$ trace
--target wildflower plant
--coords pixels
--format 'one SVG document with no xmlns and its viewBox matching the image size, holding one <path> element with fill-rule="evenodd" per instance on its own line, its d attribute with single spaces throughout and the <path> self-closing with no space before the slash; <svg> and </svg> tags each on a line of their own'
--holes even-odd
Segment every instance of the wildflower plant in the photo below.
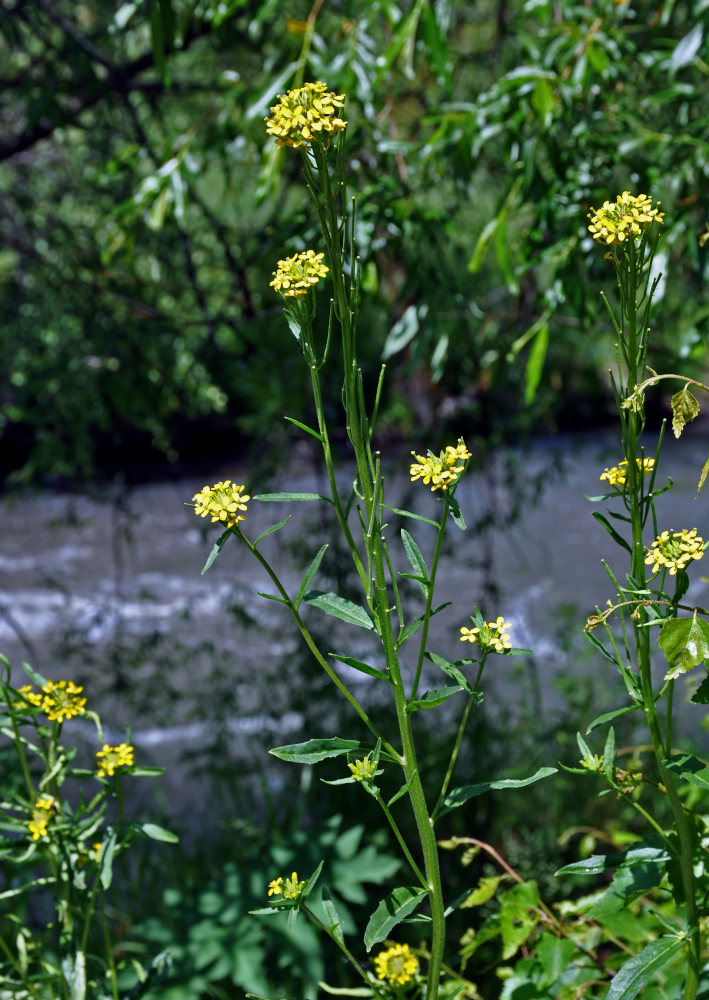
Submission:
<svg viewBox="0 0 709 1000">
<path fill-rule="evenodd" d="M 83 1000 L 117 1000 L 121 994 L 119 979 L 128 959 L 120 958 L 112 940 L 109 917 L 114 865 L 137 835 L 164 841 L 176 841 L 175 835 L 154 824 L 124 820 L 125 786 L 139 776 L 157 776 L 163 769 L 135 766 L 134 748 L 126 741 L 115 748 L 104 743 L 101 719 L 90 707 L 81 687 L 69 680 L 50 681 L 23 663 L 31 682 L 15 689 L 10 683 L 10 663 L 0 655 L 0 730 L 13 771 L 21 777 L 16 787 L 5 789 L 0 804 L 0 852 L 17 872 L 0 895 L 7 910 L 0 932 L 0 992 L 2 996 Z M 67 734 L 66 721 L 71 720 L 73 733 L 79 720 L 85 734 L 101 747 L 87 767 L 76 765 L 78 746 Z M 148 988 L 158 976 L 168 957 L 160 954 L 149 968 L 131 963 Z M 47 915 L 42 927 L 33 926 L 30 916 L 34 910 Z"/>
<path fill-rule="evenodd" d="M 691 570 L 707 548 L 696 528 L 658 530 L 661 495 L 673 484 L 659 481 L 665 424 L 646 455 L 645 391 L 669 375 L 658 375 L 647 367 L 652 299 L 659 280 L 652 268 L 663 217 L 648 196 L 625 193 L 591 213 L 589 229 L 614 267 L 620 302 L 616 311 L 606 301 L 617 339 L 617 363 L 611 379 L 620 421 L 623 461 L 599 476 L 612 490 L 591 500 L 611 504 L 606 512 L 593 513 L 618 548 L 625 566 L 622 572 L 604 562 L 614 596 L 587 621 L 587 633 L 595 648 L 620 672 L 628 703 L 590 723 L 589 732 L 631 712 L 643 717 L 654 760 L 639 770 L 618 767 L 614 728 L 609 725 L 602 754 L 594 752 L 579 733 L 577 739 L 581 756 L 579 773 L 593 774 L 630 804 L 646 825 L 647 839 L 615 855 L 561 869 L 565 874 L 618 871 L 607 891 L 630 907 L 639 883 L 628 875 L 641 854 L 646 865 L 642 879 L 642 891 L 673 900 L 650 933 L 652 939 L 612 966 L 615 976 L 608 996 L 634 996 L 658 977 L 672 986 L 667 994 L 695 1000 L 705 959 L 701 938 L 706 925 L 706 902 L 709 884 L 703 859 L 708 829 L 705 818 L 690 811 L 691 793 L 709 772 L 704 762 L 675 750 L 674 689 L 676 677 L 701 666 L 709 655 L 709 612 L 686 602 Z M 673 399 L 675 433 L 692 417 L 686 388 Z M 697 704 L 709 704 L 709 682 L 705 674 L 691 700 Z M 653 664 L 658 646 L 667 661 L 660 675 Z M 661 818 L 670 814 L 670 826 Z"/>
<path fill-rule="evenodd" d="M 441 818 L 481 792 L 481 785 L 451 785 L 470 712 L 482 702 L 481 680 L 487 659 L 530 652 L 511 647 L 512 626 L 501 616 L 488 623 L 475 607 L 469 657 L 452 661 L 428 645 L 431 619 L 447 608 L 434 600 L 444 535 L 452 524 L 463 531 L 466 523 L 455 494 L 472 457 L 462 437 L 440 450 L 415 455 L 409 467 L 410 480 L 434 494 L 438 508 L 435 518 L 390 506 L 386 498 L 381 455 L 374 445 L 384 368 L 371 392 L 357 361 L 357 318 L 360 295 L 360 263 L 355 242 L 355 212 L 346 195 L 345 98 L 319 82 L 298 87 L 281 96 L 266 120 L 266 133 L 297 152 L 322 238 L 322 249 L 312 248 L 278 262 L 271 285 L 283 302 L 285 318 L 301 350 L 314 401 L 315 426 L 287 418 L 320 446 L 329 487 L 324 494 L 285 492 L 252 496 L 257 503 L 308 502 L 324 504 L 343 538 L 360 594 L 358 601 L 313 586 L 328 549 L 324 544 L 313 556 L 296 590 L 289 590 L 260 547 L 263 538 L 286 527 L 290 518 L 277 522 L 252 540 L 245 532 L 242 517 L 222 518 L 209 499 L 221 484 L 204 487 L 193 499 L 196 514 L 222 522 L 222 530 L 202 572 L 206 572 L 232 536 L 251 553 L 270 579 L 273 591 L 263 596 L 280 603 L 293 620 L 308 650 L 350 707 L 359 730 L 346 738 L 313 736 L 304 742 L 271 750 L 281 760 L 308 765 L 344 757 L 341 776 L 329 783 L 353 785 L 353 794 L 367 793 L 375 799 L 403 856 L 410 877 L 380 900 L 363 931 L 364 952 L 390 941 L 371 961 L 346 940 L 334 899 L 326 887 L 313 894 L 322 866 L 305 879 L 276 875 L 264 889 L 265 907 L 253 912 L 266 915 L 288 910 L 291 921 L 302 913 L 334 941 L 370 995 L 383 996 L 413 987 L 424 1000 L 435 1000 L 451 970 L 444 971 L 447 913 L 457 904 L 444 898 L 437 841 Z M 448 759 L 438 774 L 428 775 L 428 784 L 438 786 L 432 798 L 425 791 L 417 751 L 418 712 L 459 701 L 459 723 L 451 737 Z M 343 418 L 355 479 L 345 490 L 336 478 L 332 447 L 333 433 L 323 408 L 322 378 L 334 379 L 331 343 L 337 335 L 341 345 Z M 309 615 L 319 612 L 366 633 L 376 648 L 366 660 L 320 645 L 308 626 Z M 364 674 L 387 690 L 397 722 L 394 732 L 383 732 L 339 673 L 339 663 Z M 391 934 L 406 938 L 406 921 L 421 912 L 427 923 L 428 945 L 416 956 L 404 940 L 391 941 Z M 316 302 L 330 299 L 326 337 L 319 336 L 315 328 Z M 403 596 L 402 578 L 417 584 L 417 603 L 410 609 Z M 406 809 L 413 814 L 416 835 L 409 841 L 402 831 L 401 814 Z M 424 665 L 443 674 L 443 683 L 429 689 L 425 685 Z M 432 554 L 427 560 L 413 533 L 426 531 Z M 550 766 L 512 784 L 528 784 L 555 772 Z M 401 557 L 409 563 L 406 573 L 396 569 Z M 397 541 L 392 525 L 401 522 Z M 449 634 L 455 646 L 456 625 Z"/>
</svg>

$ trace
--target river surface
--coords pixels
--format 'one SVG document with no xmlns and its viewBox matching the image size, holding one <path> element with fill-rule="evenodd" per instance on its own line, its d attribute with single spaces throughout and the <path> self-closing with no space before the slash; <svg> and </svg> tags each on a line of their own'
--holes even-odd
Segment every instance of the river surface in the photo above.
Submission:
<svg viewBox="0 0 709 1000">
<path fill-rule="evenodd" d="M 96 497 L 49 493 L 4 501 L 0 555 L 0 649 L 11 661 L 15 684 L 26 682 L 19 665 L 24 659 L 52 680 L 67 677 L 83 684 L 91 706 L 102 712 L 108 741 L 126 739 L 126 725 L 142 759 L 156 764 L 211 751 L 237 760 L 267 747 L 313 736 L 330 736 L 326 703 L 303 726 L 319 689 L 281 605 L 257 596 L 274 590 L 267 574 L 233 539 L 205 575 L 199 573 L 219 532 L 183 505 L 206 483 L 228 477 L 243 483 L 249 470 L 220 466 L 208 477 L 107 491 Z M 589 653 L 581 635 L 585 617 L 612 594 L 601 558 L 624 570 L 619 551 L 590 513 L 608 508 L 584 499 L 603 492 L 599 472 L 619 461 L 614 433 L 543 442 L 463 481 L 457 494 L 466 522 L 487 524 L 487 530 L 461 532 L 452 524 L 439 576 L 438 601 L 456 603 L 435 619 L 428 646 L 452 660 L 464 655 L 457 632 L 477 603 L 490 620 L 501 613 L 510 622 L 513 645 L 535 651 L 529 667 L 537 679 L 534 712 L 552 712 L 560 700 L 552 679 L 562 673 L 596 670 L 600 698 L 617 685 L 610 665 Z M 709 423 L 688 428 L 679 442 L 668 436 L 656 486 L 669 475 L 676 486 L 658 500 L 660 528 L 694 527 L 709 538 L 709 490 L 695 499 L 700 470 L 709 452 Z M 318 505 L 251 502 L 244 529 L 251 538 L 291 513 L 292 521 L 261 544 L 292 593 L 322 541 L 317 529 Z M 327 645 L 324 652 L 344 652 L 371 663 L 376 652 L 365 629 L 344 628 L 310 608 L 308 618 Z M 440 507 L 427 489 L 400 476 L 387 483 L 387 501 L 435 518 Z M 493 696 L 510 705 L 519 695 L 521 660 L 496 658 L 490 680 Z M 268 488 L 321 492 L 325 489 L 304 463 L 294 462 L 292 472 Z M 375 703 L 382 685 L 344 665 L 338 672 L 365 703 Z M 432 550 L 433 528 L 410 519 L 406 524 L 428 559 Z M 695 569 L 688 602 L 709 606 L 701 565 Z M 539 496 L 526 498 L 519 518 L 508 517 L 515 504 L 510 468 L 522 488 Z M 684 701 L 682 722 L 699 735 L 702 710 Z M 337 590 L 327 554 L 313 587 Z M 445 684 L 447 679 L 433 671 L 429 686 Z M 414 585 L 411 618 L 421 611 Z M 396 569 L 410 570 L 402 556 Z"/>
</svg>

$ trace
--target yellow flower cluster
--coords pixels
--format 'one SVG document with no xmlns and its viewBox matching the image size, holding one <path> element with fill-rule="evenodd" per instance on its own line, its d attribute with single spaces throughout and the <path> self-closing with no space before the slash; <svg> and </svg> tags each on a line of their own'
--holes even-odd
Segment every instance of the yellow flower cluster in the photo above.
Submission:
<svg viewBox="0 0 709 1000">
<path fill-rule="evenodd" d="M 216 483 L 212 486 L 206 486 L 192 498 L 195 504 L 195 515 L 203 517 L 211 516 L 212 523 L 221 522 L 227 528 L 232 528 L 240 522 L 245 520 L 245 516 L 239 512 L 247 510 L 247 502 L 251 497 L 243 494 L 244 486 L 232 484 L 231 479 Z"/>
<path fill-rule="evenodd" d="M 279 103 L 272 107 L 270 116 L 265 119 L 267 133 L 274 136 L 278 147 L 289 146 L 296 148 L 302 145 L 317 142 L 323 145 L 328 144 L 331 134 L 345 129 L 347 122 L 338 117 L 338 110 L 344 106 L 345 96 L 328 91 L 325 83 L 318 81 L 289 91 L 284 95 L 279 95 Z"/>
<path fill-rule="evenodd" d="M 607 480 L 611 486 L 624 486 L 626 482 L 627 460 L 623 460 L 616 466 L 609 469 L 607 467 L 600 476 L 600 481 Z M 646 476 L 653 470 L 655 463 L 654 458 L 646 458 L 644 459 L 636 459 L 638 469 Z"/>
<path fill-rule="evenodd" d="M 471 456 L 461 437 L 456 447 L 448 446 L 437 456 L 430 453 L 425 457 L 412 452 L 417 461 L 410 466 L 410 474 L 412 483 L 421 478 L 425 485 L 431 484 L 431 491 L 439 489 L 446 491 L 451 485 L 455 485 L 461 477 Z"/>
<path fill-rule="evenodd" d="M 36 841 L 48 835 L 47 827 L 55 806 L 55 799 L 50 795 L 42 795 L 36 800 L 31 819 L 28 823 L 28 829 L 32 835 L 32 839 Z"/>
<path fill-rule="evenodd" d="M 697 536 L 697 528 L 689 530 L 685 529 L 679 532 L 663 531 L 646 551 L 645 563 L 651 566 L 651 571 L 654 575 L 662 567 L 666 568 L 671 576 L 676 575 L 678 570 L 683 570 L 691 560 L 700 560 L 703 556 L 703 548 L 704 542 L 701 536 Z"/>
<path fill-rule="evenodd" d="M 57 683 L 49 679 L 40 691 L 34 691 L 31 685 L 26 685 L 17 690 L 25 702 L 45 713 L 50 721 L 57 721 L 61 723 L 65 720 L 84 713 L 87 699 L 80 695 L 84 687 L 78 686 L 71 681 L 62 680 Z"/>
<path fill-rule="evenodd" d="M 375 776 L 377 768 L 377 762 L 369 757 L 362 759 L 358 759 L 353 763 L 347 765 L 351 772 L 354 780 L 361 782 L 370 780 Z"/>
<path fill-rule="evenodd" d="M 99 777 L 113 776 L 117 768 L 122 767 L 131 767 L 134 763 L 134 747 L 125 743 L 122 743 L 117 746 L 111 746 L 104 744 L 102 750 L 96 752 L 97 762 L 99 766 L 97 773 Z"/>
<path fill-rule="evenodd" d="M 662 223 L 664 214 L 658 211 L 658 207 L 652 207 L 651 197 L 641 194 L 636 196 L 624 191 L 613 203 L 607 200 L 599 210 L 592 209 L 588 216 L 592 222 L 588 228 L 596 240 L 607 245 L 620 245 L 629 238 L 635 239 L 654 222 Z"/>
<path fill-rule="evenodd" d="M 316 253 L 311 249 L 283 260 L 279 260 L 277 270 L 273 273 L 274 277 L 270 284 L 276 291 L 287 297 L 304 297 L 310 289 L 317 284 L 321 277 L 325 277 L 329 269 L 323 262 L 324 253 Z"/>
<path fill-rule="evenodd" d="M 379 953 L 375 958 L 375 966 L 377 977 L 381 979 L 386 979 L 391 985 L 402 986 L 410 982 L 419 970 L 419 962 L 407 944 L 397 944 Z"/>
<path fill-rule="evenodd" d="M 298 899 L 302 892 L 306 882 L 299 880 L 296 872 L 292 872 L 291 877 L 284 880 L 282 876 L 270 881 L 268 889 L 268 896 L 275 895 L 283 895 L 284 899 Z"/>
<path fill-rule="evenodd" d="M 470 629 L 464 626 L 460 630 L 461 634 L 460 641 L 467 641 L 478 644 L 484 649 L 491 650 L 495 652 L 502 653 L 511 647 L 510 637 L 507 631 L 512 625 L 500 615 L 494 622 L 485 623 L 482 628 L 477 627 Z"/>
</svg>

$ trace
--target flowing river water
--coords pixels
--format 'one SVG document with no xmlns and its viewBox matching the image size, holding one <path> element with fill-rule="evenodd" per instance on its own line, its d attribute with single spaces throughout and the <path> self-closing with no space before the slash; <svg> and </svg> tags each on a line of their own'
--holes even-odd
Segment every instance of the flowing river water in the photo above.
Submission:
<svg viewBox="0 0 709 1000">
<path fill-rule="evenodd" d="M 0 550 L 0 651 L 10 658 L 14 683 L 25 683 L 20 661 L 28 661 L 46 677 L 75 679 L 104 718 L 106 740 L 125 740 L 127 724 L 141 761 L 176 764 L 172 787 L 186 788 L 179 761 L 211 752 L 246 762 L 270 746 L 315 736 L 329 736 L 330 701 L 304 666 L 298 640 L 281 605 L 257 596 L 274 589 L 262 568 L 232 539 L 206 575 L 199 574 L 218 532 L 183 505 L 205 483 L 228 477 L 240 483 L 249 476 L 246 469 L 219 467 L 210 476 L 107 491 L 98 497 L 48 493 L 4 501 Z M 452 660 L 462 656 L 457 632 L 477 603 L 489 619 L 501 614 L 512 623 L 512 644 L 535 651 L 529 667 L 537 679 L 534 712 L 544 714 L 559 706 L 553 677 L 593 668 L 601 694 L 616 684 L 610 665 L 587 652 L 581 637 L 585 617 L 612 595 L 601 558 L 624 570 L 619 551 L 590 513 L 609 506 L 590 504 L 584 497 L 604 492 L 599 472 L 618 461 L 616 435 L 605 433 L 544 442 L 463 480 L 457 495 L 468 524 L 480 522 L 486 530 L 460 532 L 453 524 L 439 575 L 438 601 L 455 603 L 435 619 L 428 646 Z M 658 500 L 660 528 L 694 527 L 709 539 L 709 488 L 695 500 L 700 471 L 709 452 L 709 424 L 697 422 L 677 441 L 667 435 L 658 484 L 670 476 L 676 486 Z M 322 540 L 317 529 L 317 503 L 280 504 L 251 502 L 244 528 L 251 538 L 291 513 L 290 523 L 262 545 L 293 593 Z M 331 650 L 366 660 L 376 654 L 365 629 L 344 628 L 310 608 L 309 617 Z M 436 517 L 436 501 L 425 487 L 395 476 L 387 486 L 387 502 Z M 490 681 L 493 696 L 509 704 L 519 697 L 520 674 L 509 669 L 510 658 L 496 659 Z M 324 485 L 298 461 L 290 474 L 269 489 L 322 492 Z M 376 681 L 343 665 L 340 674 L 366 704 L 376 697 Z M 318 577 L 311 586 L 336 591 L 337 551 L 332 549 L 321 565 L 330 579 Z M 688 603 L 709 606 L 701 563 L 694 569 Z M 680 714 L 700 745 L 702 710 L 684 699 Z M 434 530 L 418 521 L 406 522 L 426 556 L 430 557 Z M 519 518 L 509 518 L 520 482 L 525 490 L 536 481 L 538 496 L 524 498 Z M 419 595 L 414 586 L 411 618 L 421 612 Z M 432 687 L 447 683 L 440 673 L 430 678 Z M 510 485 L 509 469 L 513 469 L 518 486 Z M 352 720 L 352 735 L 359 736 L 359 724 Z M 311 712 L 316 695 L 322 704 Z"/>
</svg>

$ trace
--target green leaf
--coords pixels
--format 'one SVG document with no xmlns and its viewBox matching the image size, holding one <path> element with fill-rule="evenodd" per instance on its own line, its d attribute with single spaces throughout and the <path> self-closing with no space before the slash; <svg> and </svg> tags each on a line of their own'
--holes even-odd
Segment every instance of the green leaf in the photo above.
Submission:
<svg viewBox="0 0 709 1000">
<path fill-rule="evenodd" d="M 410 776 L 408 780 L 400 788 L 389 800 L 386 807 L 390 808 L 397 800 L 405 795 L 413 782 L 418 772 L 416 769 Z"/>
<path fill-rule="evenodd" d="M 271 534 L 274 533 L 284 527 L 292 517 L 292 515 L 288 515 L 286 519 L 276 524 L 271 526 L 258 535 L 253 544 L 255 548 L 261 540 Z"/>
<path fill-rule="evenodd" d="M 323 439 L 321 434 L 300 421 L 294 418 L 285 415 L 285 419 L 298 427 L 321 442 Z"/>
<path fill-rule="evenodd" d="M 201 572 L 201 576 L 206 573 L 220 553 L 231 533 L 231 529 L 227 529 L 216 541 L 206 562 Z"/>
<path fill-rule="evenodd" d="M 694 396 L 689 390 L 687 385 L 684 388 L 672 396 L 671 402 L 673 417 L 672 426 L 675 437 L 679 438 L 686 424 L 695 419 L 700 410 L 698 402 Z"/>
<path fill-rule="evenodd" d="M 481 877 L 476 888 L 469 893 L 460 905 L 460 908 L 472 908 L 483 904 L 489 901 L 495 895 L 502 876 L 490 876 L 488 877 Z"/>
<path fill-rule="evenodd" d="M 671 74 L 691 63 L 701 48 L 703 36 L 703 27 L 700 21 L 675 45 L 668 63 L 668 69 Z"/>
<path fill-rule="evenodd" d="M 158 825 L 149 822 L 137 825 L 137 829 L 141 830 L 145 835 L 154 840 L 169 843 L 175 843 L 179 842 L 179 836 L 168 830 Z"/>
<path fill-rule="evenodd" d="M 639 705 L 631 705 L 605 713 L 593 720 L 589 725 L 585 734 L 589 734 L 597 727 L 618 717 L 639 709 Z"/>
<path fill-rule="evenodd" d="M 698 485 L 697 492 L 696 496 L 698 497 L 705 483 L 707 476 L 709 473 L 709 459 L 708 457 L 704 464 Z"/>
<path fill-rule="evenodd" d="M 556 876 L 563 874 L 600 874 L 607 871 L 630 867 L 642 864 L 663 864 L 673 859 L 667 848 L 648 845 L 645 841 L 625 851 L 606 855 L 593 855 L 563 867 L 555 872 Z"/>
<path fill-rule="evenodd" d="M 449 510 L 452 519 L 458 528 L 463 531 L 466 530 L 466 524 L 458 503 L 458 502 L 454 496 L 450 496 L 448 499 Z"/>
<path fill-rule="evenodd" d="M 540 382 L 549 344 L 549 323 L 544 323 L 540 327 L 534 339 L 525 370 L 525 384 L 524 401 L 525 405 L 530 405 L 534 399 Z M 544 83 L 548 87 L 545 80 L 537 83 Z"/>
<path fill-rule="evenodd" d="M 576 945 L 574 941 L 562 938 L 558 938 L 553 934 L 545 931 L 536 946 L 537 957 L 541 963 L 544 973 L 540 986 L 552 986 L 559 978 L 566 969 L 571 961 L 575 951 Z"/>
<path fill-rule="evenodd" d="M 337 943 L 344 946 L 344 935 L 342 927 L 342 921 L 338 913 L 329 891 L 327 888 L 323 888 L 322 895 L 322 903 L 326 918 L 325 922 L 328 928 L 329 933 Z"/>
<path fill-rule="evenodd" d="M 345 740 L 338 737 L 333 738 L 317 739 L 309 740 L 301 743 L 274 748 L 269 751 L 274 756 L 285 761 L 306 764 L 315 764 L 327 758 L 339 756 L 351 752 L 367 752 L 368 748 L 357 740 Z"/>
<path fill-rule="evenodd" d="M 670 668 L 664 678 L 672 679 L 703 662 L 709 655 L 709 624 L 695 614 L 692 618 L 679 618 L 668 621 L 662 627 L 658 635 L 658 644 L 666 655 Z"/>
<path fill-rule="evenodd" d="M 252 499 L 263 502 L 294 502 L 322 500 L 332 504 L 331 498 L 321 494 L 302 492 L 281 492 L 279 493 L 261 494 L 255 495 Z"/>
<path fill-rule="evenodd" d="M 364 942 L 368 953 L 375 944 L 385 940 L 388 936 L 391 930 L 419 905 L 422 900 L 428 896 L 427 891 L 419 886 L 412 887 L 399 887 L 395 889 L 381 901 L 369 919 L 364 936 Z"/>
<path fill-rule="evenodd" d="M 440 688 L 427 691 L 420 699 L 410 702 L 406 705 L 406 712 L 410 713 L 419 710 L 436 707 L 444 702 L 453 695 L 464 689 L 460 684 L 453 686 L 447 686 Z"/>
<path fill-rule="evenodd" d="M 631 958 L 620 968 L 612 980 L 605 1000 L 632 1000 L 653 979 L 654 975 L 670 962 L 685 944 L 684 940 L 674 937 L 663 937 L 651 942 Z"/>
<path fill-rule="evenodd" d="M 368 675 L 391 683 L 391 679 L 386 673 L 363 662 L 353 657 L 346 656 L 330 653 L 329 655 L 336 660 L 352 667 Z"/>
<path fill-rule="evenodd" d="M 470 683 L 456 664 L 451 663 L 437 654 L 426 651 L 425 656 L 448 676 L 454 680 L 465 690 L 476 698 L 476 704 L 482 703 L 483 699 L 483 692 L 474 692 Z"/>
<path fill-rule="evenodd" d="M 524 779 L 501 779 L 483 783 L 465 786 L 455 789 L 444 798 L 443 803 L 438 815 L 441 816 L 457 808 L 472 798 L 491 790 L 502 790 L 523 787 L 556 773 L 558 769 L 550 767 L 542 767 L 533 775 Z"/>
<path fill-rule="evenodd" d="M 21 664 L 22 668 L 33 684 L 39 688 L 45 687 L 48 683 L 47 679 L 37 671 L 28 663 L 23 661 Z"/>
<path fill-rule="evenodd" d="M 440 523 L 433 520 L 412 512 L 390 506 L 385 503 L 381 505 L 387 510 L 399 516 L 417 520 L 430 525 L 436 528 L 440 528 Z"/>
<path fill-rule="evenodd" d="M 592 516 L 604 526 L 615 542 L 629 553 L 631 553 L 631 548 L 627 541 L 620 536 L 616 530 L 612 526 L 606 517 L 597 511 L 593 511 Z"/>
<path fill-rule="evenodd" d="M 408 639 L 416 633 L 422 627 L 424 620 L 424 615 L 417 618 L 404 628 L 399 637 L 396 644 L 397 649 Z M 452 602 L 448 601 L 438 606 L 431 611 L 431 617 L 448 607 Z"/>
<path fill-rule="evenodd" d="M 535 881 L 531 880 L 519 884 L 500 898 L 501 909 L 500 914 L 500 928 L 503 944 L 502 956 L 504 960 L 511 958 L 527 939 L 534 930 L 539 920 L 537 909 L 539 902 L 539 892 Z"/>
<path fill-rule="evenodd" d="M 690 754 L 677 754 L 663 762 L 665 767 L 679 775 L 681 779 L 704 789 L 709 789 L 709 768 L 705 762 Z"/>
<path fill-rule="evenodd" d="M 709 705 L 709 675 L 702 680 L 699 686 L 690 699 L 691 703 Z"/>
<path fill-rule="evenodd" d="M 349 624 L 353 624 L 374 631 L 374 625 L 370 614 L 364 609 L 345 598 L 329 592 L 309 591 L 304 595 L 304 599 L 307 604 L 317 607 L 327 614 Z"/>
<path fill-rule="evenodd" d="M 328 544 L 324 544 L 311 562 L 304 576 L 299 588 L 294 605 L 297 611 L 304 594 L 315 575 L 328 548 Z"/>
<path fill-rule="evenodd" d="M 495 217 L 486 224 L 478 238 L 472 255 L 467 264 L 467 270 L 472 274 L 478 273 L 483 263 L 489 248 L 493 240 L 499 224 L 499 218 Z"/>
<path fill-rule="evenodd" d="M 408 531 L 401 529 L 401 535 L 402 541 L 407 557 L 415 575 L 414 577 L 419 583 L 424 598 L 427 598 L 430 587 L 430 582 L 429 573 L 424 559 L 417 544 Z"/>
<path fill-rule="evenodd" d="M 604 749 L 602 772 L 609 782 L 613 782 L 616 743 L 614 730 L 612 726 L 609 729 Z"/>
</svg>

